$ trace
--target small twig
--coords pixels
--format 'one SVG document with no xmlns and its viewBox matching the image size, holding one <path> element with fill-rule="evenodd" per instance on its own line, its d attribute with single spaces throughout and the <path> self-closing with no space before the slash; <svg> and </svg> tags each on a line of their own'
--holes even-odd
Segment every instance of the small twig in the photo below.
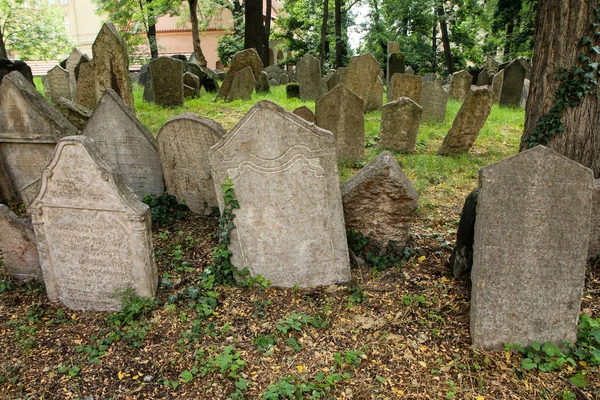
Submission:
<svg viewBox="0 0 600 400">
<path fill-rule="evenodd" d="M 585 400 L 591 400 L 582 390 L 567 379 L 564 377 L 560 375 L 559 374 L 559 379 L 560 379 L 567 384 L 573 389 L 574 389 L 577 394 L 578 395 Z"/>
</svg>

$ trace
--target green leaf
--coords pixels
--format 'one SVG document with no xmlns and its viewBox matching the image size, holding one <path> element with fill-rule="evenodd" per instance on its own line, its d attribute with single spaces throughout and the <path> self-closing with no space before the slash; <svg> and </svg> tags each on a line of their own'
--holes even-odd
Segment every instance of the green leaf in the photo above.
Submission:
<svg viewBox="0 0 600 400">
<path fill-rule="evenodd" d="M 179 375 L 183 382 L 187 383 L 194 379 L 192 373 L 187 370 L 185 370 Z"/>
<path fill-rule="evenodd" d="M 569 378 L 569 382 L 571 382 L 571 383 L 579 388 L 583 389 L 587 385 L 587 381 L 586 381 L 584 376 L 581 372 Z"/>
<path fill-rule="evenodd" d="M 550 342 L 546 342 L 542 347 L 542 351 L 547 355 L 551 357 L 555 357 L 561 355 L 562 353 L 558 347 L 553 343 Z"/>
<path fill-rule="evenodd" d="M 522 368 L 526 370 L 531 370 L 536 368 L 537 366 L 537 364 L 533 362 L 530 358 L 525 358 L 522 362 Z"/>
</svg>

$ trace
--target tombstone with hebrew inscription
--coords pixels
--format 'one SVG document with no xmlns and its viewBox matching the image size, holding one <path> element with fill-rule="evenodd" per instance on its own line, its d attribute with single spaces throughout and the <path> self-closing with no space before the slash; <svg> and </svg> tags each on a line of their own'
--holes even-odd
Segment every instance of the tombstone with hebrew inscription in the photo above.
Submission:
<svg viewBox="0 0 600 400">
<path fill-rule="evenodd" d="M 268 101 L 262 101 L 257 103 L 235 127 L 216 145 L 211 148 L 211 163 L 215 189 L 221 194 L 221 186 L 227 178 L 231 180 L 239 208 L 235 210 L 235 227 L 231 235 L 232 263 L 240 270 L 247 268 L 253 276 L 259 274 L 277 286 L 291 287 L 297 285 L 301 287 L 328 285 L 338 282 L 346 282 L 351 278 L 334 139 L 332 134 Z M 220 208 L 224 206 L 222 196 L 219 197 Z"/>
<path fill-rule="evenodd" d="M 452 79 L 449 92 L 450 98 L 463 102 L 469 92 L 473 79 L 472 75 L 470 75 L 465 69 L 460 71 L 456 72 L 452 75 Z"/>
<path fill-rule="evenodd" d="M 367 53 L 359 56 L 354 56 L 352 57 L 345 77 L 343 82 L 344 86 L 354 93 L 364 101 L 364 109 L 366 110 L 369 99 L 373 90 L 375 90 L 378 82 L 378 78 L 381 67 L 380 63 L 375 59 L 371 53 Z"/>
<path fill-rule="evenodd" d="M 321 64 L 319 59 L 307 53 L 303 57 L 297 64 L 297 68 L 296 77 L 298 82 L 300 93 L 300 100 L 315 100 L 322 95 L 323 91 L 321 79 Z"/>
<path fill-rule="evenodd" d="M 148 70 L 149 74 L 149 78 L 144 88 L 144 100 L 155 103 L 164 107 L 170 107 L 183 106 L 184 102 L 184 88 L 183 84 L 184 64 L 182 61 L 171 57 L 160 57 L 150 61 Z"/>
<path fill-rule="evenodd" d="M 45 93 L 50 99 L 56 103 L 62 97 L 67 99 L 71 99 L 71 94 L 69 72 L 59 65 L 57 65 L 48 71 L 46 76 L 43 77 L 43 84 Z"/>
<path fill-rule="evenodd" d="M 500 105 L 507 106 L 519 106 L 521 99 L 527 71 L 523 63 L 520 59 L 513 59 L 510 63 L 504 70 L 504 77 L 499 101 Z"/>
<path fill-rule="evenodd" d="M 577 335 L 577 325 L 584 285 L 592 203 L 593 174 L 591 170 L 541 145 L 484 168 L 480 170 L 473 253 L 470 329 L 473 346 L 486 349 L 501 349 L 504 344 L 518 344 L 526 346 L 534 342 L 560 344 L 564 341 L 574 342 Z"/>
<path fill-rule="evenodd" d="M 391 102 L 401 97 L 406 97 L 417 103 L 419 102 L 422 88 L 422 77 L 403 73 L 396 73 L 392 77 L 388 87 L 387 98 L 388 102 Z"/>
<path fill-rule="evenodd" d="M 151 239 L 151 223 L 149 210 L 122 181 L 118 173 L 96 148 L 93 141 L 83 136 L 72 136 L 63 139 L 58 143 L 53 159 L 44 171 L 40 191 L 29 208 L 36 235 L 44 280 L 49 299 L 54 302 L 60 302 L 71 309 L 101 311 L 120 310 L 121 304 L 117 294 L 131 288 L 139 296 L 154 297 L 157 287 L 157 273 Z"/>
<path fill-rule="evenodd" d="M 448 99 L 449 96 L 447 92 L 438 81 L 431 81 L 427 82 L 423 82 L 418 104 L 422 107 L 422 120 L 428 122 L 435 122 L 440 123 L 444 122 L 446 114 Z"/>
</svg>

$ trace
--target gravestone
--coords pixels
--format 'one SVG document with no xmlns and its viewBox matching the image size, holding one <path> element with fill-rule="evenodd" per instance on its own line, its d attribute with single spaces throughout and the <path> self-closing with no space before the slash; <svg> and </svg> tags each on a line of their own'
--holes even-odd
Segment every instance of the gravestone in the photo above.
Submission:
<svg viewBox="0 0 600 400">
<path fill-rule="evenodd" d="M 218 93 L 217 99 L 227 99 L 235 76 L 238 72 L 250 66 L 255 80 L 263 68 L 263 64 L 255 48 L 251 48 L 236 53 L 233 58 L 230 67 Z"/>
<path fill-rule="evenodd" d="M 279 84 L 280 83 L 273 78 L 272 77 L 269 81 L 269 85 L 272 86 L 278 86 Z"/>
<path fill-rule="evenodd" d="M 491 85 L 492 79 L 490 75 L 487 70 L 483 69 L 478 75 L 477 80 L 477 86 L 487 86 Z"/>
<path fill-rule="evenodd" d="M 240 100 L 250 100 L 256 85 L 256 81 L 252 71 L 252 67 L 247 67 L 236 73 L 233 79 L 226 101 Z"/>
<path fill-rule="evenodd" d="M 350 281 L 350 270 L 340 190 L 334 137 L 330 133 L 268 101 L 259 101 L 246 115 L 219 143 L 211 148 L 211 164 L 215 190 L 221 192 L 221 185 L 230 177 L 240 208 L 235 210 L 235 228 L 231 235 L 232 263 L 240 270 L 247 268 L 253 276 L 259 274 L 276 286 L 293 287 L 310 287 Z M 222 196 L 218 196 L 221 211 L 224 207 Z"/>
<path fill-rule="evenodd" d="M 31 69 L 24 61 L 18 60 L 12 61 L 6 58 L 0 58 L 0 84 L 4 77 L 14 71 L 21 73 L 33 86 L 34 84 L 33 77 Z"/>
<path fill-rule="evenodd" d="M 384 105 L 382 109 L 379 146 L 385 148 L 389 148 L 395 151 L 406 152 L 414 152 L 422 113 L 422 107 L 408 98 L 402 97 Z"/>
<path fill-rule="evenodd" d="M 435 82 L 437 79 L 437 75 L 434 73 L 428 73 L 423 76 L 423 82 Z"/>
<path fill-rule="evenodd" d="M 163 174 L 156 142 L 153 137 L 114 91 L 106 89 L 91 117 L 83 130 L 82 134 L 94 140 L 98 150 L 113 164 L 120 173 L 123 181 L 141 199 L 148 194 L 159 196 L 164 193 Z"/>
<path fill-rule="evenodd" d="M 410 75 L 414 75 L 414 69 L 413 71 L 412 67 L 408 66 L 405 70 L 405 73 Z"/>
<path fill-rule="evenodd" d="M 183 74 L 184 96 L 187 97 L 200 97 L 200 80 L 197 75 L 190 72 L 186 72 Z M 191 93 L 185 94 L 186 86 L 188 87 Z"/>
<path fill-rule="evenodd" d="M 449 96 L 447 92 L 438 81 L 431 81 L 427 82 L 423 82 L 421 92 L 419 103 L 422 108 L 422 114 L 421 121 L 443 123 L 445 119 L 448 99 Z"/>
<path fill-rule="evenodd" d="M 81 131 L 91 116 L 93 112 L 89 109 L 64 98 L 60 98 L 55 106 L 69 122 L 79 131 Z"/>
<path fill-rule="evenodd" d="M 257 93 L 270 93 L 270 85 L 267 73 L 265 71 L 261 71 L 256 82 L 256 84 L 255 88 Z"/>
<path fill-rule="evenodd" d="M 279 85 L 280 83 L 281 76 L 284 72 L 284 71 L 279 65 L 275 64 L 273 64 L 264 69 L 263 71 L 267 73 L 269 80 L 274 79 L 277 83 L 273 86 Z"/>
<path fill-rule="evenodd" d="M 405 73 L 405 57 L 403 53 L 398 52 L 394 53 L 388 55 L 387 66 L 387 72 L 386 81 L 388 86 L 390 85 L 393 75 L 397 73 Z"/>
<path fill-rule="evenodd" d="M 456 242 L 450 258 L 450 267 L 455 278 L 459 279 L 470 278 L 470 274 L 472 269 L 473 259 L 473 253 L 474 231 L 476 216 L 477 197 L 479 191 L 476 187 L 467 197 L 464 203 L 456 235 Z"/>
<path fill-rule="evenodd" d="M 5 204 L 0 204 L 0 255 L 2 255 L 7 272 L 15 279 L 22 282 L 34 279 L 42 279 L 42 272 L 39 259 L 36 240 L 32 225 L 30 221 L 19 219 Z"/>
<path fill-rule="evenodd" d="M 293 98 L 299 98 L 300 94 L 300 92 L 299 85 L 296 83 L 290 83 L 286 85 L 286 98 L 290 99 Z"/>
<path fill-rule="evenodd" d="M 150 61 L 148 70 L 149 76 L 148 80 L 144 88 L 144 101 L 153 102 L 164 107 L 175 107 L 184 105 L 183 77 L 184 71 L 184 64 L 181 60 L 170 57 L 160 57 Z"/>
<path fill-rule="evenodd" d="M 43 77 L 43 85 L 46 96 L 56 103 L 62 97 L 67 99 L 71 99 L 71 94 L 69 72 L 58 65 L 57 65 L 48 71 L 47 75 Z"/>
<path fill-rule="evenodd" d="M 385 247 L 392 240 L 400 250 L 406 246 L 409 236 L 409 229 L 414 219 L 414 214 L 418 204 L 418 194 L 409 178 L 405 175 L 393 156 L 393 155 L 386 151 L 380 154 L 342 185 L 342 192 L 346 229 L 358 231 L 368 236 L 380 247 Z"/>
<path fill-rule="evenodd" d="M 473 78 L 466 70 L 460 70 L 462 71 L 455 72 L 452 76 L 449 95 L 453 99 L 459 101 L 464 101 L 471 87 L 472 82 Z"/>
<path fill-rule="evenodd" d="M 282 72 L 279 83 L 282 85 L 288 85 L 286 84 L 290 83 L 290 78 L 288 73 L 284 72 L 283 74 Z"/>
<path fill-rule="evenodd" d="M 30 82 L 18 72 L 14 71 L 4 77 L 0 86 L 0 161 L 2 173 L 0 186 L 11 188 L 2 190 L 9 192 L 14 196 L 14 200 L 22 201 L 26 206 L 32 201 L 39 189 L 41 173 L 52 158 L 56 144 L 64 136 L 77 134 L 76 128 L 38 92 Z"/>
<path fill-rule="evenodd" d="M 451 155 L 468 152 L 472 147 L 488 117 L 495 101 L 495 97 L 492 91 L 486 86 L 479 87 L 475 86 L 470 90 L 454 120 L 452 127 L 445 137 L 439 152 L 440 155 Z"/>
<path fill-rule="evenodd" d="M 519 106 L 524 84 L 526 72 L 525 68 L 519 59 L 514 59 L 504 70 L 504 77 L 499 103 L 503 106 Z"/>
<path fill-rule="evenodd" d="M 384 84 L 381 78 L 378 75 L 376 83 L 372 89 L 368 98 L 365 111 L 370 111 L 379 110 L 382 108 L 383 102 Z"/>
<path fill-rule="evenodd" d="M 117 32 L 115 26 L 111 23 L 104 23 L 92 46 L 93 60 L 93 65 L 98 92 L 97 93 L 97 101 L 102 95 L 104 89 L 109 88 L 116 92 L 133 111 L 135 109 L 131 83 L 131 79 L 129 73 L 129 57 L 127 53 L 127 48 L 122 38 Z"/>
<path fill-rule="evenodd" d="M 120 300 L 114 296 L 116 292 L 132 288 L 138 296 L 154 297 L 157 287 L 157 272 L 152 245 L 150 212 L 148 206 L 142 203 L 120 178 L 119 174 L 97 149 L 92 140 L 83 136 L 72 136 L 63 139 L 58 143 L 53 159 L 43 173 L 41 189 L 28 210 L 32 217 L 47 294 L 51 301 L 60 302 L 69 308 L 77 310 L 112 311 L 121 309 Z"/>
<path fill-rule="evenodd" d="M 347 68 L 345 67 L 340 67 L 335 70 L 335 71 L 333 75 L 326 81 L 327 89 L 329 91 L 336 87 L 338 85 L 344 82 L 347 72 Z"/>
<path fill-rule="evenodd" d="M 301 100 L 315 100 L 322 94 L 321 75 L 321 65 L 319 59 L 309 54 L 305 54 L 302 59 L 298 62 L 296 76 L 298 83 L 300 92 L 299 95 Z"/>
<path fill-rule="evenodd" d="M 388 103 L 402 97 L 407 97 L 417 103 L 419 102 L 422 88 L 422 77 L 408 74 L 395 73 L 388 87 L 387 97 Z"/>
<path fill-rule="evenodd" d="M 524 81 L 521 97 L 520 102 L 520 107 L 525 110 L 529 93 L 530 85 L 530 80 L 526 78 Z"/>
<path fill-rule="evenodd" d="M 363 110 L 366 110 L 367 103 L 372 92 L 375 88 L 377 84 L 378 75 L 381 69 L 380 63 L 376 61 L 371 53 L 367 53 L 362 55 L 352 57 L 344 80 L 343 82 L 344 86 L 361 98 L 364 104 Z"/>
<path fill-rule="evenodd" d="M 595 179 L 594 181 L 592 201 L 592 209 L 591 220 L 590 237 L 587 256 L 588 258 L 595 257 L 600 255 L 600 179 Z"/>
<path fill-rule="evenodd" d="M 78 83 L 77 83 L 75 99 L 76 103 L 91 110 L 94 109 L 98 101 L 97 93 L 99 89 L 97 83 L 94 70 L 93 61 L 80 64 Z"/>
<path fill-rule="evenodd" d="M 78 49 L 74 47 L 68 57 L 64 61 L 64 68 L 68 71 L 69 75 L 69 83 L 71 95 L 68 99 L 73 100 L 75 99 L 77 83 L 77 78 L 75 71 L 76 67 L 80 64 L 81 60 L 84 56 Z"/>
<path fill-rule="evenodd" d="M 305 106 L 302 106 L 297 108 L 292 112 L 295 114 L 299 116 L 305 120 L 310 123 L 315 123 L 316 121 L 315 114 L 309 108 Z"/>
<path fill-rule="evenodd" d="M 359 162 L 363 160 L 365 151 L 364 120 L 363 111 L 364 103 L 358 96 L 347 88 L 342 83 L 326 94 L 317 99 L 315 106 L 315 113 L 317 125 L 333 133 L 337 150 L 338 160 L 341 162 Z"/>
<path fill-rule="evenodd" d="M 492 80 L 492 84 L 490 88 L 493 92 L 496 98 L 495 102 L 497 103 L 499 102 L 503 84 L 504 78 L 504 71 L 502 70 L 495 74 Z"/>
<path fill-rule="evenodd" d="M 210 171 L 210 162 L 209 149 L 219 141 L 227 133 L 219 123 L 192 113 L 184 113 L 169 120 L 161 128 L 157 137 L 162 167 L 166 188 L 169 194 L 176 196 L 179 202 L 184 200 L 192 212 L 208 215 L 212 212 L 212 208 L 218 205 L 215 190 Z"/>
<path fill-rule="evenodd" d="M 398 42 L 392 41 L 388 41 L 387 44 L 387 52 L 388 56 L 391 54 L 400 52 L 400 46 Z"/>
<path fill-rule="evenodd" d="M 534 342 L 560 344 L 564 341 L 574 342 L 577 334 L 577 322 L 584 285 L 587 249 L 589 238 L 593 174 L 591 170 L 541 145 L 482 168 L 480 172 L 475 226 L 470 321 L 470 330 L 473 346 L 490 350 L 501 349 L 504 344 L 519 344 L 526 346 Z"/>
<path fill-rule="evenodd" d="M 497 73 L 499 65 L 497 61 L 490 55 L 487 55 L 485 60 L 483 66 L 484 69 L 488 70 L 489 73 L 493 73 L 493 74 Z"/>
</svg>

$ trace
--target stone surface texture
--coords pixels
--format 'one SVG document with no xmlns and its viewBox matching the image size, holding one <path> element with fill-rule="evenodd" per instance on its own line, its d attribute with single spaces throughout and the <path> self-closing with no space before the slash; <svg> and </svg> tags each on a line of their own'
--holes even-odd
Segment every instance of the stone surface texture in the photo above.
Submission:
<svg viewBox="0 0 600 400">
<path fill-rule="evenodd" d="M 520 105 L 526 73 L 526 69 L 520 59 L 513 59 L 507 67 L 503 69 L 504 75 L 503 83 L 499 101 L 500 105 L 507 106 L 518 106 Z"/>
<path fill-rule="evenodd" d="M 330 78 L 326 80 L 327 90 L 329 91 L 336 87 L 338 85 L 344 82 L 348 69 L 345 67 L 339 67 L 339 68 L 335 70 L 334 74 L 330 76 Z"/>
<path fill-rule="evenodd" d="M 408 98 L 402 97 L 394 101 L 386 104 L 382 107 L 382 114 L 380 128 L 380 137 L 379 146 L 385 148 L 389 148 L 395 151 L 406 152 L 415 152 L 417 134 L 419 129 L 422 112 L 422 107 Z"/>
<path fill-rule="evenodd" d="M 235 76 L 237 73 L 247 67 L 251 67 L 254 78 L 256 79 L 263 68 L 263 64 L 257 52 L 253 47 L 239 52 L 234 55 L 230 67 L 218 93 L 217 99 L 227 99 Z"/>
<path fill-rule="evenodd" d="M 207 215 L 211 213 L 212 207 L 218 206 L 217 197 L 210 170 L 210 160 L 209 149 L 219 141 L 227 133 L 220 124 L 212 120 L 189 113 L 184 113 L 169 120 L 161 128 L 157 137 L 162 167 L 166 188 L 169 194 L 176 196 L 179 201 L 185 200 L 191 211 Z"/>
<path fill-rule="evenodd" d="M 69 99 L 71 99 L 71 93 L 69 71 L 57 65 L 49 70 L 43 80 L 44 92 L 52 101 L 57 102 L 62 97 Z"/>
<path fill-rule="evenodd" d="M 227 101 L 240 100 L 250 100 L 256 85 L 256 80 L 251 67 L 247 67 L 237 72 L 234 77 L 230 88 L 229 93 L 226 99 Z"/>
<path fill-rule="evenodd" d="M 0 204 L 0 254 L 4 261 L 4 265 L 8 273 L 15 279 L 22 282 L 34 279 L 42 279 L 42 272 L 39 259 L 36 240 L 32 225 L 30 221 L 19 219 L 5 204 Z"/>
<path fill-rule="evenodd" d="M 378 110 L 382 108 L 383 104 L 384 84 L 381 78 L 378 75 L 376 83 L 372 89 L 370 93 L 369 97 L 366 103 L 365 110 L 366 112 Z"/>
<path fill-rule="evenodd" d="M 220 192 L 220 186 L 230 177 L 240 208 L 235 210 L 235 228 L 231 235 L 232 263 L 240 270 L 247 268 L 252 275 L 260 274 L 277 286 L 291 287 L 297 285 L 301 287 L 318 286 L 350 281 L 350 271 L 334 139 L 330 133 L 268 101 L 259 101 L 246 115 L 217 145 L 211 148 L 211 162 L 215 190 Z M 223 210 L 222 196 L 219 196 L 220 206 Z"/>
<path fill-rule="evenodd" d="M 504 71 L 502 70 L 495 74 L 492 80 L 492 83 L 490 88 L 493 92 L 496 98 L 495 102 L 497 103 L 499 102 L 503 84 L 504 78 Z"/>
<path fill-rule="evenodd" d="M 413 71 L 412 67 L 408 66 L 405 70 L 405 73 L 409 75 L 414 75 L 414 69 Z"/>
<path fill-rule="evenodd" d="M 321 65 L 319 59 L 309 54 L 305 54 L 301 60 L 297 64 L 296 80 L 297 79 L 300 91 L 299 95 L 301 100 L 315 100 L 322 95 L 321 74 Z"/>
<path fill-rule="evenodd" d="M 81 131 L 91 116 L 93 112 L 89 109 L 71 101 L 65 98 L 60 98 L 55 106 L 71 124 L 76 127 L 78 131 Z"/>
<path fill-rule="evenodd" d="M 366 110 L 368 100 L 377 83 L 378 75 L 381 69 L 381 64 L 375 59 L 371 53 L 367 53 L 362 55 L 352 57 L 344 80 L 343 82 L 344 86 L 361 98 L 364 104 L 364 110 Z"/>
<path fill-rule="evenodd" d="M 65 66 L 64 67 L 69 73 L 69 83 L 71 94 L 70 100 L 74 100 L 75 98 L 77 83 L 77 76 L 75 72 L 76 67 L 80 64 L 81 60 L 84 56 L 78 49 L 74 47 L 68 57 L 64 61 Z"/>
<path fill-rule="evenodd" d="M 525 109 L 529 93 L 530 87 L 530 80 L 526 78 L 524 81 L 523 86 L 520 102 L 519 106 L 523 109 Z"/>
<path fill-rule="evenodd" d="M 28 210 L 32 217 L 46 289 L 49 299 L 76 310 L 112 311 L 121 309 L 121 303 L 114 293 L 132 288 L 138 296 L 155 297 L 157 286 L 157 272 L 152 245 L 150 211 L 121 180 L 119 174 L 95 147 L 93 141 L 83 136 L 71 136 L 63 139 L 58 143 L 54 157 L 44 172 L 40 191 Z"/>
<path fill-rule="evenodd" d="M 89 61 L 81 64 L 79 70 L 79 76 L 76 89 L 75 99 L 76 103 L 91 110 L 94 109 L 98 101 L 97 93 L 99 89 L 96 81 L 93 61 Z"/>
<path fill-rule="evenodd" d="M 470 274 L 472 269 L 473 259 L 474 227 L 475 227 L 477 199 L 479 189 L 475 188 L 467 197 L 463 206 L 457 232 L 455 245 L 450 258 L 450 267 L 455 278 L 470 278 Z"/>
<path fill-rule="evenodd" d="M 388 87 L 387 98 L 388 102 L 391 102 L 401 97 L 409 98 L 417 103 L 420 101 L 420 96 L 422 88 L 422 77 L 414 75 L 399 73 L 394 74 Z"/>
<path fill-rule="evenodd" d="M 600 179 L 595 179 L 593 189 L 591 222 L 590 235 L 590 239 L 588 249 L 588 258 L 598 256 L 600 253 Z"/>
<path fill-rule="evenodd" d="M 487 70 L 484 69 L 478 74 L 477 79 L 477 86 L 487 86 L 491 85 L 492 81 L 492 75 L 491 77 Z"/>
<path fill-rule="evenodd" d="M 450 98 L 460 101 L 464 101 L 466 97 L 469 92 L 473 79 L 473 78 L 465 69 L 460 71 L 456 72 L 452 75 L 452 79 L 449 92 Z"/>
<path fill-rule="evenodd" d="M 353 229 L 368 236 L 381 247 L 387 246 L 390 241 L 394 241 L 398 248 L 404 248 L 409 237 L 409 229 L 414 219 L 414 214 L 418 204 L 418 194 L 411 181 L 403 172 L 392 154 L 386 151 L 378 156 L 342 185 L 342 193 L 344 209 L 344 216 L 347 230 Z"/>
<path fill-rule="evenodd" d="M 170 57 L 160 57 L 150 61 L 148 70 L 149 74 L 149 78 L 144 89 L 144 100 L 152 102 L 164 107 L 172 107 L 183 106 L 184 102 L 183 77 L 184 71 L 184 64 L 181 60 Z"/>
<path fill-rule="evenodd" d="M 261 71 L 256 82 L 256 84 L 255 88 L 257 93 L 269 93 L 270 91 L 270 85 L 268 75 L 265 71 Z"/>
<path fill-rule="evenodd" d="M 428 82 L 423 82 L 421 90 L 420 99 L 418 103 L 423 108 L 422 117 L 423 121 L 440 123 L 444 122 L 446 116 L 446 112 L 449 95 L 447 91 L 442 86 L 439 81 L 426 81 Z"/>
<path fill-rule="evenodd" d="M 428 73 L 423 76 L 423 82 L 432 82 L 436 81 L 438 77 L 437 76 L 435 73 Z"/>
<path fill-rule="evenodd" d="M 387 65 L 386 78 L 387 85 L 390 85 L 393 75 L 397 73 L 405 73 L 405 57 L 403 53 L 398 52 L 396 53 L 388 53 Z"/>
<path fill-rule="evenodd" d="M 475 228 L 470 319 L 470 330 L 473 346 L 486 349 L 501 349 L 504 344 L 514 343 L 526 346 L 533 342 L 562 344 L 563 341 L 575 342 L 585 277 L 586 259 L 590 225 L 593 174 L 591 170 L 541 145 L 485 167 L 480 171 Z"/>
<path fill-rule="evenodd" d="M 299 116 L 308 122 L 312 123 L 316 123 L 316 118 L 314 113 L 309 108 L 305 106 L 302 106 L 297 108 L 292 112 L 295 114 Z"/>
</svg>

